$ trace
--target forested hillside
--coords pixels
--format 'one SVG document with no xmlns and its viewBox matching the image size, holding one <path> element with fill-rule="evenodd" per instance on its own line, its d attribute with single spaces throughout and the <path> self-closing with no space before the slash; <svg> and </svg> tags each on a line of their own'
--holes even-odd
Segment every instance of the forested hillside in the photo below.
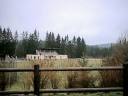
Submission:
<svg viewBox="0 0 128 96">
<path fill-rule="evenodd" d="M 58 53 L 62 54 L 66 54 L 70 57 L 68 58 L 73 58 L 90 57 L 105 57 L 110 55 L 111 53 L 112 47 L 105 48 L 94 46 L 90 46 L 86 45 L 85 41 L 82 37 L 77 36 L 79 37 L 74 36 L 71 40 L 68 35 L 64 36 L 60 36 L 60 34 L 59 33 L 56 37 L 53 32 L 47 32 L 44 40 L 40 39 L 40 35 L 38 31 L 35 29 L 32 33 L 26 32 L 28 31 L 22 32 L 22 35 L 19 39 L 19 36 L 18 31 L 14 32 L 13 32 L 8 28 L 1 28 L 0 26 L 0 57 L 4 57 L 3 58 L 7 55 L 12 56 L 25 57 L 27 53 L 28 54 L 35 54 L 36 49 L 45 48 L 59 48 Z"/>
</svg>

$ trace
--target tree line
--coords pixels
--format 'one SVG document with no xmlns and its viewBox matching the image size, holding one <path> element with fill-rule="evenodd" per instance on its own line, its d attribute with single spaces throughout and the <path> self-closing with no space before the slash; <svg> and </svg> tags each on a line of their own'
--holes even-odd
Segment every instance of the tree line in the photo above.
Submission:
<svg viewBox="0 0 128 96">
<path fill-rule="evenodd" d="M 84 39 L 80 37 L 76 37 L 74 36 L 72 40 L 70 40 L 68 35 L 63 37 L 59 36 L 61 35 L 59 34 L 55 37 L 53 32 L 48 33 L 47 31 L 46 35 L 45 46 L 45 48 L 58 48 L 61 50 L 58 50 L 58 53 L 63 54 L 67 54 L 69 57 L 74 58 L 79 58 L 85 55 L 86 51 L 86 45 Z"/>
<path fill-rule="evenodd" d="M 112 55 L 113 48 L 113 44 L 112 43 L 110 47 L 101 47 L 103 48 L 96 46 L 87 46 L 86 51 L 86 55 L 89 57 L 97 58 L 101 58 L 108 57 Z"/>
<path fill-rule="evenodd" d="M 36 50 L 38 49 L 40 44 L 39 33 L 37 31 L 36 29 L 33 33 L 28 34 L 28 32 L 23 32 L 22 35 L 22 37 L 20 41 L 19 39 L 15 50 L 15 55 L 19 57 L 25 57 L 27 53 L 28 54 L 35 54 Z"/>
<path fill-rule="evenodd" d="M 88 48 L 86 45 L 85 40 L 81 37 L 77 36 L 79 37 L 74 36 L 71 40 L 68 35 L 64 36 L 60 36 L 60 34 L 59 33 L 56 37 L 55 34 L 52 32 L 48 32 L 47 31 L 45 40 L 41 40 L 39 34 L 39 33 L 36 29 L 31 33 L 27 32 L 22 32 L 22 36 L 20 38 L 17 31 L 15 32 L 13 32 L 9 29 L 11 28 L 1 28 L 0 26 L 0 57 L 5 57 L 7 55 L 12 56 L 16 56 L 21 58 L 26 56 L 26 54 L 34 54 L 36 53 L 36 49 L 45 48 L 58 48 L 57 52 L 61 54 L 66 54 L 71 58 L 79 58 L 91 55 L 93 57 L 99 56 L 97 55 L 101 52 L 105 51 L 104 52 L 104 56 L 106 56 L 108 54 L 107 51 L 103 50 L 98 51 L 92 48 Z M 95 54 L 93 54 L 91 53 L 94 52 L 92 53 L 99 52 Z M 89 49 L 91 50 L 88 50 Z"/>
<path fill-rule="evenodd" d="M 16 37 L 17 31 L 15 35 L 16 36 L 13 36 L 11 30 L 9 28 L 5 29 L 6 28 L 2 29 L 0 26 L 0 55 L 1 59 L 4 59 L 6 55 L 7 55 L 11 56 L 15 54 L 15 50 L 17 41 L 17 35 Z"/>
<path fill-rule="evenodd" d="M 37 31 L 35 30 L 32 34 L 28 34 L 28 32 L 23 32 L 22 35 L 21 41 L 18 37 L 18 33 L 17 30 L 13 35 L 13 32 L 8 28 L 3 28 L 3 30 L 0 26 L 0 55 L 1 59 L 4 59 L 6 55 L 12 56 L 25 57 L 27 53 L 28 54 L 34 54 L 36 49 L 38 48 L 39 44 L 39 35 Z"/>
</svg>

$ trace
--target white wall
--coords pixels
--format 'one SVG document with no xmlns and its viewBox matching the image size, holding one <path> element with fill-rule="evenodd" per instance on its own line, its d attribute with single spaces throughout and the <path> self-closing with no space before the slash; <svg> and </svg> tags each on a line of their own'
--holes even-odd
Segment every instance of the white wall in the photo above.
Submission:
<svg viewBox="0 0 128 96">
<path fill-rule="evenodd" d="M 29 60 L 37 60 L 50 59 L 67 59 L 69 57 L 66 55 L 36 55 L 28 54 L 27 56 L 26 54 L 26 59 Z"/>
</svg>

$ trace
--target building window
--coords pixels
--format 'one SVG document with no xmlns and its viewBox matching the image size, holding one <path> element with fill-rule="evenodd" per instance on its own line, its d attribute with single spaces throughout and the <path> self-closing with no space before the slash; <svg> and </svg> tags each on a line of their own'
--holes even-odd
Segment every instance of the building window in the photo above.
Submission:
<svg viewBox="0 0 128 96">
<path fill-rule="evenodd" d="M 34 61 L 36 58 L 36 56 L 34 56 Z"/>
</svg>

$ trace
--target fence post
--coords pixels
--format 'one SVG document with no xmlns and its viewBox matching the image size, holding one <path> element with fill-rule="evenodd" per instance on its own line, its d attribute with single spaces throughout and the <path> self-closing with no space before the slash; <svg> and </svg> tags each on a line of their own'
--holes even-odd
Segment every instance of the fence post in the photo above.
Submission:
<svg viewBox="0 0 128 96">
<path fill-rule="evenodd" d="M 40 76 L 39 65 L 34 65 L 34 94 L 35 96 L 39 96 L 40 92 L 39 93 L 40 85 Z"/>
<path fill-rule="evenodd" d="M 123 92 L 123 96 L 128 96 L 128 62 L 127 62 L 123 64 L 123 69 L 124 67 L 123 72 L 123 89 L 124 87 Z"/>
</svg>

